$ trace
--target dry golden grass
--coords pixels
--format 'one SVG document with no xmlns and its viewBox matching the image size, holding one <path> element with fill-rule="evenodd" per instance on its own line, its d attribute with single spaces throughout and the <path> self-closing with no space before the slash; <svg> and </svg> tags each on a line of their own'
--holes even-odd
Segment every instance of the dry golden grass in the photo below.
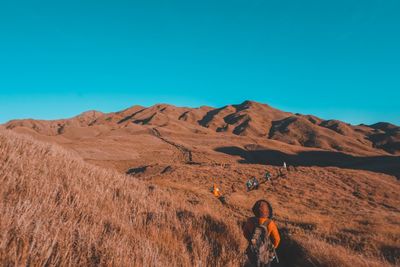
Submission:
<svg viewBox="0 0 400 267">
<path fill-rule="evenodd" d="M 352 253 L 350 248 L 346 248 L 342 246 L 338 245 L 329 244 L 323 241 L 324 240 L 319 240 L 317 236 L 309 235 L 305 235 L 298 239 L 300 244 L 305 248 L 306 248 L 305 252 L 308 256 L 308 260 L 311 266 L 319 266 L 334 267 L 338 266 L 349 267 L 359 266 L 378 267 L 387 267 L 392 266 L 383 259 L 376 259 L 360 254 Z"/>
<path fill-rule="evenodd" d="M 0 129 L 0 265 L 5 266 L 194 266 L 218 266 L 239 265 L 240 252 L 237 226 L 225 224 L 211 214 L 190 211 L 181 203 L 173 202 L 170 193 L 150 185 L 138 182 L 114 171 L 106 170 L 88 164 L 57 146 L 43 143 Z"/>
<path fill-rule="evenodd" d="M 399 214 L 396 208 L 400 197 L 394 192 L 397 185 L 387 177 L 360 171 L 343 170 L 336 168 L 301 168 L 286 179 L 276 181 L 273 186 L 265 185 L 259 190 L 247 194 L 240 185 L 245 177 L 264 174 L 265 167 L 258 165 L 234 164 L 219 168 L 206 165 L 179 165 L 171 173 L 141 179 L 126 176 L 114 171 L 86 163 L 79 156 L 56 145 L 41 142 L 0 128 L 0 266 L 239 266 L 242 262 L 242 253 L 246 244 L 240 232 L 240 225 L 250 213 L 250 208 L 256 199 L 268 198 L 276 209 L 276 220 L 282 236 L 282 241 L 279 251 L 284 266 L 394 266 L 399 263 L 394 259 L 391 265 L 381 255 L 386 251 L 391 255 L 397 255 L 399 246 Z M 220 177 L 223 191 L 228 193 L 228 205 L 223 206 L 207 192 L 211 177 Z M 237 193 L 229 193 L 232 184 L 237 184 Z"/>
<path fill-rule="evenodd" d="M 400 202 L 397 192 L 398 184 L 394 177 L 357 170 L 345 170 L 337 168 L 300 167 L 295 171 L 288 173 L 287 177 L 262 185 L 259 190 L 247 192 L 242 183 L 253 174 L 260 178 L 265 172 L 265 166 L 253 164 L 233 164 L 220 167 L 201 165 L 174 166 L 174 171 L 166 175 L 152 176 L 153 182 L 164 188 L 173 187 L 183 201 L 198 203 L 196 208 L 206 205 L 217 209 L 218 203 L 213 202 L 207 190 L 213 178 L 218 176 L 222 192 L 227 193 L 228 204 L 219 212 L 231 221 L 242 221 L 251 214 L 250 208 L 255 201 L 261 198 L 267 198 L 272 204 L 275 211 L 275 220 L 283 238 L 278 250 L 283 266 L 398 266 L 400 238 L 400 214 L 396 208 Z M 268 165 L 268 169 L 275 173 L 276 169 Z M 235 192 L 231 191 L 233 184 L 236 188 Z"/>
</svg>

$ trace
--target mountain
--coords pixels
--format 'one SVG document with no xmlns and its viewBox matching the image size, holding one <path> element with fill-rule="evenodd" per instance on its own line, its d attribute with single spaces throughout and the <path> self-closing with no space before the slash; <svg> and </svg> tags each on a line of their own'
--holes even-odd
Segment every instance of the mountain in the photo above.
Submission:
<svg viewBox="0 0 400 267">
<path fill-rule="evenodd" d="M 400 150 L 400 127 L 394 125 L 389 123 L 384 123 L 382 122 L 369 126 L 374 129 L 372 132 L 367 135 L 369 140 L 373 143 L 374 147 L 384 150 L 392 154 L 397 154 Z"/>
<path fill-rule="evenodd" d="M 400 155 L 400 127 L 386 123 L 378 123 L 370 126 L 364 125 L 355 126 L 336 120 L 324 120 L 311 115 L 293 114 L 275 109 L 267 105 L 251 101 L 246 101 L 238 105 L 229 105 L 219 108 L 213 108 L 204 106 L 199 108 L 191 108 L 177 107 L 165 104 L 160 104 L 149 107 L 135 106 L 122 111 L 104 114 L 96 111 L 85 112 L 73 118 L 53 121 L 33 120 L 14 120 L 5 124 L 5 128 L 20 131 L 33 131 L 33 134 L 38 134 L 46 136 L 56 136 L 60 135 L 69 138 L 94 137 L 118 129 L 126 128 L 145 129 L 149 127 L 158 127 L 181 134 L 186 133 L 208 133 L 213 132 L 243 136 L 251 138 L 275 140 L 293 145 L 366 156 L 377 155 Z"/>
<path fill-rule="evenodd" d="M 398 266 L 400 259 L 398 240 L 400 213 L 399 181 L 400 177 L 399 126 L 387 123 L 379 123 L 371 125 L 352 125 L 336 120 L 325 120 L 312 115 L 292 114 L 254 101 L 246 101 L 237 105 L 229 105 L 219 108 L 204 106 L 198 108 L 178 107 L 166 104 L 158 104 L 150 107 L 134 106 L 120 111 L 108 113 L 89 111 L 72 118 L 56 120 L 14 120 L 0 126 L 0 215 L 0 245 L 0 265 L 63 265 L 86 266 L 90 265 L 147 266 L 239 266 L 247 243 L 241 233 L 241 225 L 251 214 L 251 208 L 256 200 L 267 198 L 274 208 L 274 217 L 282 237 L 278 251 L 281 262 L 278 266 Z M 259 190 L 246 191 L 245 182 L 254 176 L 262 181 Z M 209 188 L 216 183 L 226 198 L 224 205 L 210 193 Z M 272 174 L 272 182 L 263 181 L 267 170 Z M 288 171 L 281 170 L 284 162 L 288 165 Z"/>
</svg>

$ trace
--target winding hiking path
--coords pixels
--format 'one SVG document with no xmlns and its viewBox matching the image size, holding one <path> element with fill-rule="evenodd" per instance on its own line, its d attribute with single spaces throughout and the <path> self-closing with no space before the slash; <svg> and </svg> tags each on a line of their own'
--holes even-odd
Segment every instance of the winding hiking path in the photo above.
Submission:
<svg viewBox="0 0 400 267">
<path fill-rule="evenodd" d="M 182 155 L 183 157 L 184 163 L 188 164 L 193 163 L 192 152 L 191 150 L 182 145 L 176 143 L 167 139 L 161 135 L 160 131 L 156 128 L 151 128 L 151 134 L 166 143 L 170 145 L 175 147 Z"/>
</svg>

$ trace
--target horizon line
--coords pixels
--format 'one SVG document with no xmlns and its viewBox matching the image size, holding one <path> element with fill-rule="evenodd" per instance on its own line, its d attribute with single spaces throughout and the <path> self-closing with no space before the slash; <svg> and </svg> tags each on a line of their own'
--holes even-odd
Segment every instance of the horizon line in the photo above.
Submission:
<svg viewBox="0 0 400 267">
<path fill-rule="evenodd" d="M 146 105 L 136 104 L 127 107 L 120 110 L 114 111 L 104 111 L 97 109 L 88 109 L 81 112 L 76 113 L 76 115 L 66 115 L 65 117 L 51 118 L 41 118 L 35 117 L 15 118 L 8 120 L 4 121 L 0 121 L 0 125 L 4 125 L 10 122 L 15 121 L 27 120 L 44 121 L 50 121 L 67 120 L 72 119 L 89 112 L 99 112 L 103 114 L 117 113 L 122 111 L 133 107 L 138 106 L 145 108 L 149 108 L 160 105 L 165 105 L 180 108 L 197 109 L 205 107 L 209 107 L 215 109 L 220 109 L 224 108 L 228 106 L 237 106 L 245 104 L 247 102 L 265 105 L 271 108 L 275 109 L 295 115 L 299 115 L 308 116 L 306 115 L 314 116 L 323 120 L 324 121 L 336 120 L 350 125 L 357 126 L 361 126 L 363 125 L 368 126 L 372 126 L 379 123 L 385 123 L 394 125 L 400 127 L 395 123 L 389 121 L 379 120 L 381 121 L 376 121 L 370 124 L 361 122 L 362 123 L 351 123 L 344 120 L 336 119 L 326 119 L 313 114 L 306 114 L 298 112 L 286 111 L 275 107 L 263 102 L 248 99 L 243 101 L 239 104 L 228 104 L 218 107 L 210 105 L 199 105 L 193 106 L 187 105 L 171 104 L 163 102 Z"/>
</svg>

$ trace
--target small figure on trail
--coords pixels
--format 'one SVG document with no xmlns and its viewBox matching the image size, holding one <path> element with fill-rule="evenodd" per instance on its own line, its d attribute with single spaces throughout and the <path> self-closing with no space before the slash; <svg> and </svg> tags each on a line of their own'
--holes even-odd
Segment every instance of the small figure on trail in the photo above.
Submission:
<svg viewBox="0 0 400 267">
<path fill-rule="evenodd" d="M 285 161 L 283 164 L 284 171 L 285 170 L 287 170 L 287 165 Z"/>
<path fill-rule="evenodd" d="M 213 193 L 216 198 L 217 196 L 217 198 L 221 196 L 220 190 L 219 189 L 216 184 L 214 184 L 212 189 L 212 193 Z"/>
<path fill-rule="evenodd" d="M 250 191 L 252 187 L 252 182 L 250 178 L 246 183 L 247 191 Z"/>
<path fill-rule="evenodd" d="M 247 191 L 256 190 L 257 190 L 259 186 L 259 182 L 256 177 L 253 177 L 246 182 Z"/>
<path fill-rule="evenodd" d="M 266 181 L 270 181 L 271 179 L 271 173 L 267 170 L 265 174 L 265 177 Z"/>
<path fill-rule="evenodd" d="M 252 178 L 253 184 L 253 188 L 257 190 L 259 186 L 259 182 L 256 177 L 254 177 Z"/>
<path fill-rule="evenodd" d="M 252 208 L 255 217 L 249 218 L 243 227 L 243 234 L 249 243 L 246 250 L 247 262 L 245 266 L 264 267 L 270 267 L 273 260 L 275 259 L 279 262 L 276 252 L 276 249 L 280 242 L 280 236 L 276 224 L 272 221 L 273 213 L 271 204 L 263 199 L 257 201 Z"/>
<path fill-rule="evenodd" d="M 219 199 L 222 204 L 226 204 L 226 200 L 224 196 L 221 193 L 219 189 L 215 183 L 212 188 L 212 192 L 215 197 Z"/>
</svg>

